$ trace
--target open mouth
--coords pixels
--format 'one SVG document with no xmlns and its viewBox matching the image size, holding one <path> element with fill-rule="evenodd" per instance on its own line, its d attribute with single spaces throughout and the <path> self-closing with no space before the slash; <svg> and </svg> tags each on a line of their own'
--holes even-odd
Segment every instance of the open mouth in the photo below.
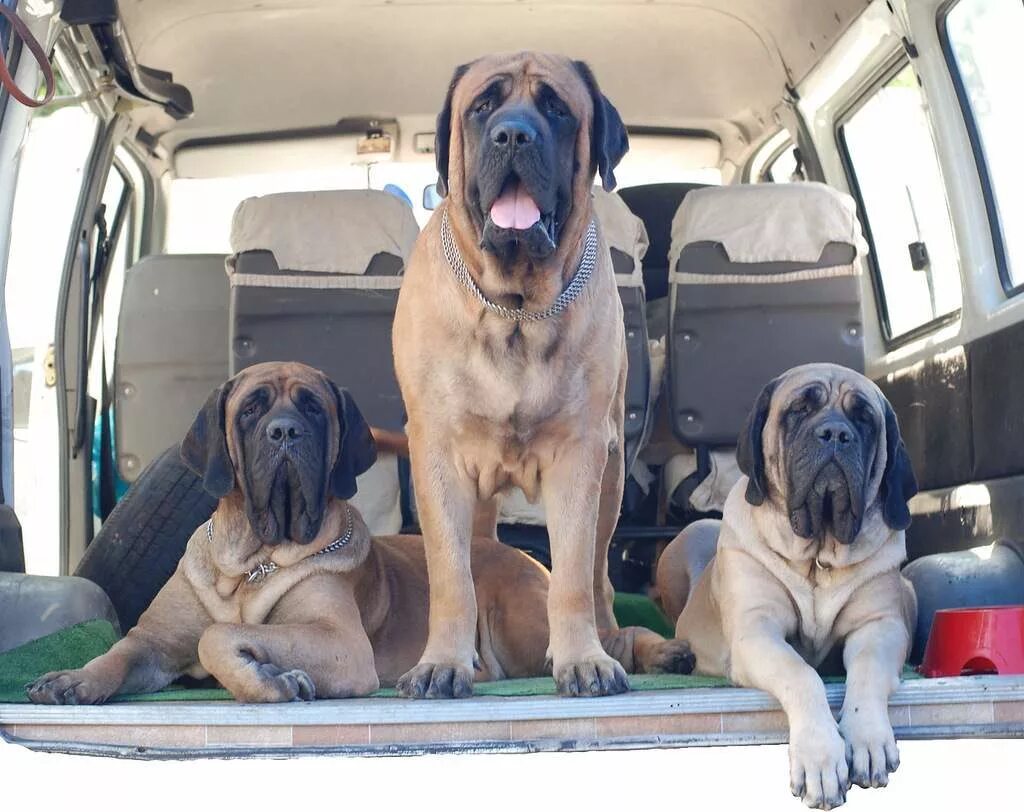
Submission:
<svg viewBox="0 0 1024 812">
<path fill-rule="evenodd" d="M 506 184 L 496 200 L 492 203 L 489 214 L 492 221 L 498 228 L 521 230 L 526 230 L 541 221 L 541 213 L 539 207 L 527 190 L 524 184 L 512 176 Z"/>
<path fill-rule="evenodd" d="M 553 251 L 557 241 L 555 216 L 553 212 L 543 212 L 525 184 L 513 173 L 506 180 L 501 191 L 491 204 L 487 212 L 488 216 L 484 229 L 485 242 L 498 243 L 506 245 L 510 243 L 525 245 L 533 255 L 544 255 Z"/>
</svg>

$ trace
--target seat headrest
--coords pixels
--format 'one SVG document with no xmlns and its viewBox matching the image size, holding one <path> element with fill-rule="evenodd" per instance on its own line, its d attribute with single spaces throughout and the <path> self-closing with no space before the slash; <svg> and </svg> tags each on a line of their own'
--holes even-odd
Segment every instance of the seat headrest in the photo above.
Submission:
<svg viewBox="0 0 1024 812">
<path fill-rule="evenodd" d="M 854 200 L 849 196 L 817 181 L 775 184 L 769 183 L 714 187 L 695 190 L 684 199 L 672 221 L 672 244 L 669 257 L 670 267 L 674 270 L 684 246 L 699 242 L 720 243 L 732 263 L 797 262 L 810 264 L 819 260 L 828 243 L 842 243 L 852 246 L 859 257 L 868 251 L 861 233 Z"/>
<path fill-rule="evenodd" d="M 273 254 L 279 268 L 294 271 L 336 274 L 363 275 L 375 255 L 386 253 L 407 261 L 419 230 L 410 205 L 387 193 L 373 189 L 282 193 L 250 198 L 241 202 L 234 213 L 231 231 L 231 247 L 234 254 L 263 250 Z"/>
<path fill-rule="evenodd" d="M 633 266 L 630 275 L 635 277 L 638 285 L 642 283 L 642 260 L 649 246 L 647 231 L 643 221 L 633 213 L 621 198 L 613 192 L 606 192 L 600 187 L 594 187 L 592 196 L 594 213 L 609 248 L 623 253 L 632 260 Z"/>
<path fill-rule="evenodd" d="M 623 188 L 617 192 L 629 209 L 643 221 L 647 230 L 650 244 L 644 265 L 654 268 L 667 268 L 671 236 L 671 226 L 672 218 L 684 198 L 691 192 L 705 187 L 705 184 L 685 183 L 656 183 Z"/>
</svg>

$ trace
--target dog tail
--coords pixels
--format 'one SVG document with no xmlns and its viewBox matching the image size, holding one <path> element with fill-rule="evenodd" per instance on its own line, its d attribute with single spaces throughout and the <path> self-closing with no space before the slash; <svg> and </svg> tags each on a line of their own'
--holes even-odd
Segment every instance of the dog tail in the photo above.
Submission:
<svg viewBox="0 0 1024 812">
<path fill-rule="evenodd" d="M 409 446 L 407 436 L 401 432 L 392 431 L 375 427 L 370 427 L 370 433 L 379 452 L 388 453 L 407 458 L 409 455 Z"/>
</svg>

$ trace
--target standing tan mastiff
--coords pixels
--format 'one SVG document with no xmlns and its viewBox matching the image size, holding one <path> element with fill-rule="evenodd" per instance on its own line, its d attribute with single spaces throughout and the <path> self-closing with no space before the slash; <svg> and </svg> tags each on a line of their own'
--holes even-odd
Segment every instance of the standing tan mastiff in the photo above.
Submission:
<svg viewBox="0 0 1024 812">
<path fill-rule="evenodd" d="M 916 491 L 916 483 L 893 410 L 877 387 L 857 372 L 825 363 L 791 369 L 764 388 L 739 439 L 738 459 L 744 475 L 727 497 L 722 523 L 699 522 L 683 531 L 659 564 L 657 578 L 660 594 L 685 598 L 675 635 L 691 644 L 699 673 L 726 676 L 736 683 L 768 691 L 779 700 L 790 722 L 791 789 L 810 806 L 829 809 L 842 804 L 851 779 L 860 786 L 884 786 L 899 760 L 888 712 L 888 697 L 897 686 L 915 623 L 916 601 L 912 588 L 898 570 L 906 555 L 904 531 L 911 521 L 907 503 Z M 817 668 L 838 652 L 847 677 L 846 694 L 838 726 L 831 713 Z"/>
<path fill-rule="evenodd" d="M 182 444 L 182 457 L 220 501 L 211 522 L 200 527 L 190 540 L 178 568 L 131 631 L 108 652 L 77 670 L 46 674 L 28 688 L 28 697 L 39 704 L 82 704 L 102 702 L 114 694 L 157 691 L 185 673 L 196 677 L 212 675 L 241 701 L 260 702 L 366 695 L 382 684 L 392 684 L 415 663 L 425 643 L 428 591 L 423 539 L 411 535 L 372 539 L 357 512 L 347 501 L 356 491 L 356 478 L 374 462 L 375 452 L 371 433 L 350 396 L 317 371 L 300 364 L 261 364 L 247 369 L 213 393 Z M 547 572 L 525 554 L 484 537 L 473 541 L 473 577 L 481 614 L 473 636 L 480 654 L 478 680 L 538 676 L 545 672 Z M 620 638 L 625 647 L 615 652 L 627 667 L 652 658 L 649 652 L 664 641 L 646 629 L 630 628 Z M 377 432 L 385 441 L 401 451 L 402 436 Z"/>
<path fill-rule="evenodd" d="M 472 585 L 469 541 L 473 533 L 494 535 L 498 496 L 511 485 L 544 502 L 551 542 L 553 569 L 548 606 L 553 673 L 561 694 L 602 695 L 628 690 L 624 670 L 603 650 L 599 630 L 610 647 L 617 646 L 606 554 L 620 507 L 623 479 L 623 399 L 626 365 L 623 318 L 608 249 L 592 216 L 591 189 L 597 172 L 608 191 L 615 186 L 613 170 L 627 150 L 627 134 L 616 110 L 602 94 L 586 64 L 547 54 L 521 53 L 486 57 L 457 69 L 437 124 L 436 160 L 446 198 L 420 236 L 410 260 L 399 298 L 393 334 L 396 370 L 407 412 L 412 471 L 430 575 L 429 639 L 418 665 L 397 683 L 401 694 L 411 697 L 464 697 L 472 693 L 476 607 Z M 687 653 L 678 647 L 675 667 L 684 667 Z"/>
</svg>

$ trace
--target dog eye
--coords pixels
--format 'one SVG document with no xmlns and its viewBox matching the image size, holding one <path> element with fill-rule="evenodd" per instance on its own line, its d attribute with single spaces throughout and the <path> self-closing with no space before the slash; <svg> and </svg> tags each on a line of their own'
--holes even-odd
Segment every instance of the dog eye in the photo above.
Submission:
<svg viewBox="0 0 1024 812">
<path fill-rule="evenodd" d="M 549 96 L 545 101 L 545 107 L 548 112 L 560 118 L 568 115 L 568 110 L 562 102 L 555 97 Z"/>
<path fill-rule="evenodd" d="M 243 409 L 240 416 L 244 419 L 250 418 L 256 414 L 259 408 L 257 403 L 251 403 Z"/>
<path fill-rule="evenodd" d="M 310 416 L 316 416 L 321 414 L 322 410 L 319 404 L 314 399 L 308 399 L 303 405 L 303 411 Z"/>
<path fill-rule="evenodd" d="M 866 423 L 873 423 L 873 414 L 870 408 L 865 403 L 856 403 L 851 410 L 851 417 L 855 420 Z"/>
<path fill-rule="evenodd" d="M 490 112 L 493 108 L 494 104 L 492 98 L 485 98 L 485 99 L 478 101 L 474 109 L 474 113 L 479 114 Z"/>
</svg>

